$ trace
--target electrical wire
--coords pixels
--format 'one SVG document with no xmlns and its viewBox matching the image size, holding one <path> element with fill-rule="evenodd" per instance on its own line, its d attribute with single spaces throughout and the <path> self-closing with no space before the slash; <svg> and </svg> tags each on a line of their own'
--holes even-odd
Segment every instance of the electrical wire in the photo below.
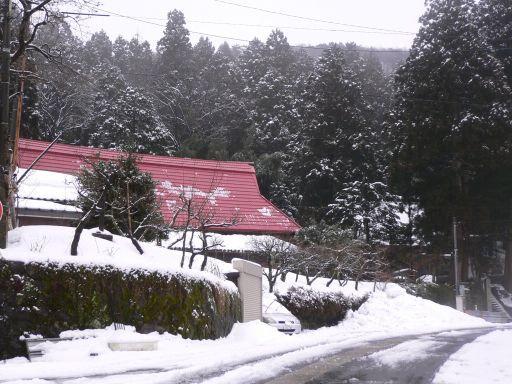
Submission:
<svg viewBox="0 0 512 384">
<path fill-rule="evenodd" d="M 329 24 L 346 26 L 377 31 L 386 32 L 390 32 L 407 35 L 416 35 L 412 32 L 389 29 L 373 27 L 363 26 L 359 25 L 342 23 L 338 22 L 320 19 L 295 15 L 282 12 L 275 11 L 244 5 L 223 0 L 212 0 L 216 2 L 243 8 L 254 10 L 261 12 L 279 15 L 292 18 Z"/>
<path fill-rule="evenodd" d="M 124 18 L 142 23 L 148 24 L 165 28 L 167 25 L 145 20 L 140 18 L 122 14 L 104 9 L 92 6 L 90 8 L 113 15 L 119 17 Z M 245 39 L 229 36 L 218 35 L 214 34 L 197 31 L 189 30 L 189 33 L 204 36 L 219 38 L 227 40 L 236 41 L 245 43 L 249 43 L 254 40 Z M 382 49 L 378 50 L 369 48 L 370 49 L 342 49 L 343 51 L 348 52 L 364 52 L 397 53 L 408 53 L 410 50 L 402 49 Z M 329 47 L 323 47 L 303 45 L 290 45 L 291 48 L 305 49 L 326 50 Z"/>
<path fill-rule="evenodd" d="M 394 35 L 403 33 L 392 32 L 374 31 L 364 31 L 341 29 L 313 28 L 307 27 L 280 26 L 272 25 L 253 24 L 239 23 L 220 22 L 199 20 L 188 20 L 187 23 L 208 24 L 218 25 L 237 26 L 241 26 L 259 28 L 270 28 L 282 30 L 300 30 L 313 31 L 336 32 L 361 33 L 374 34 Z"/>
</svg>

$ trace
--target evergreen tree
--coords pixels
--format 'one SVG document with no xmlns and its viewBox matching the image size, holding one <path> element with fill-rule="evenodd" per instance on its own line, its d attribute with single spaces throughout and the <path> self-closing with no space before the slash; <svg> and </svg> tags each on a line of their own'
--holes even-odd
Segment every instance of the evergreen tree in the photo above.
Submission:
<svg viewBox="0 0 512 384">
<path fill-rule="evenodd" d="M 422 25 L 413 45 L 410 56 L 398 72 L 396 79 L 397 98 L 391 121 L 392 134 L 395 138 L 396 154 L 393 162 L 392 179 L 395 186 L 408 202 L 418 203 L 423 212 L 422 231 L 428 239 L 435 234 L 450 235 L 453 215 L 463 220 L 466 231 L 476 233 L 484 230 L 480 223 L 487 218 L 494 220 L 510 210 L 502 209 L 512 191 L 512 179 L 504 169 L 510 169 L 511 122 L 508 102 L 510 93 L 502 67 L 482 34 L 472 0 L 431 0 L 428 5 L 427 11 L 421 19 Z"/>
<path fill-rule="evenodd" d="M 512 87 L 512 3 L 507 0 L 481 0 L 477 5 L 479 13 L 479 24 L 482 31 L 488 42 L 492 47 L 496 55 L 500 60 L 504 68 L 505 73 L 508 79 L 508 85 Z"/>
<path fill-rule="evenodd" d="M 167 80 L 172 83 L 179 79 L 185 79 L 189 73 L 192 63 L 192 46 L 189 39 L 189 32 L 185 25 L 186 24 L 184 14 L 180 11 L 174 10 L 168 13 L 168 20 L 164 32 L 164 36 L 158 41 L 157 48 L 159 73 L 164 74 L 168 76 Z"/>
<path fill-rule="evenodd" d="M 154 72 L 153 63 L 153 54 L 149 44 L 147 41 L 141 42 L 135 37 L 129 41 L 119 36 L 114 43 L 113 48 L 114 62 L 130 85 L 143 88 L 149 88 L 153 82 L 153 76 Z"/>
<path fill-rule="evenodd" d="M 296 103 L 298 93 L 296 87 L 296 80 L 299 75 L 296 64 L 296 56 L 283 33 L 276 29 L 271 34 L 264 45 L 254 40 L 240 58 L 240 64 L 246 86 L 244 91 L 248 106 L 250 106 L 252 127 L 252 147 L 256 155 L 281 151 L 288 142 L 290 136 L 297 128 L 299 118 Z"/>
<path fill-rule="evenodd" d="M 346 63 L 343 52 L 338 46 L 332 45 L 320 59 L 313 74 L 309 77 L 303 99 L 305 122 L 295 144 L 294 152 L 295 174 L 301 178 L 300 191 L 304 198 L 305 209 L 309 209 L 321 218 L 325 215 L 326 207 L 333 202 L 336 193 L 344 182 L 359 177 L 363 171 L 354 166 L 365 163 L 366 147 L 360 143 L 365 127 L 362 110 L 366 108 L 361 92 L 361 88 L 354 73 Z"/>
<path fill-rule="evenodd" d="M 166 230 L 155 190 L 156 186 L 149 173 L 140 171 L 137 165 L 137 158 L 131 154 L 126 157 L 121 157 L 113 161 L 100 161 L 92 162 L 88 167 L 84 167 L 78 175 L 79 205 L 84 212 L 88 212 L 93 204 L 97 204 L 98 208 L 95 219 L 90 223 L 94 225 L 102 225 L 111 232 L 119 235 L 131 237 L 141 240 L 152 241 L 165 236 Z M 99 220 L 101 215 L 104 219 L 103 225 Z M 104 199 L 99 198 L 104 192 Z"/>
<path fill-rule="evenodd" d="M 41 80 L 36 83 L 36 95 L 32 94 L 31 98 L 37 100 L 33 110 L 36 119 L 21 132 L 24 137 L 51 141 L 61 134 L 61 140 L 70 143 L 78 143 L 84 123 L 89 112 L 87 106 L 89 101 L 90 87 L 88 79 L 80 73 L 87 72 L 87 68 L 82 67 L 83 43 L 74 36 L 70 27 L 64 20 L 46 25 L 40 29 L 37 38 L 38 44 L 47 44 L 52 47 L 54 51 L 59 53 L 58 63 L 38 54 L 31 59 Z M 24 116 L 23 121 L 27 121 Z"/>
<path fill-rule="evenodd" d="M 106 33 L 102 30 L 93 34 L 89 40 L 85 43 L 81 57 L 86 67 L 89 68 L 95 67 L 102 64 L 111 64 L 113 56 L 113 45 L 110 39 Z"/>
<path fill-rule="evenodd" d="M 104 148 L 120 149 L 144 153 L 169 154 L 173 147 L 172 137 L 160 121 L 150 99 L 145 95 L 141 89 L 129 87 L 117 68 L 109 66 L 101 68 L 102 76 L 98 78 L 92 109 L 95 113 L 88 122 L 88 129 L 84 144 Z"/>
</svg>

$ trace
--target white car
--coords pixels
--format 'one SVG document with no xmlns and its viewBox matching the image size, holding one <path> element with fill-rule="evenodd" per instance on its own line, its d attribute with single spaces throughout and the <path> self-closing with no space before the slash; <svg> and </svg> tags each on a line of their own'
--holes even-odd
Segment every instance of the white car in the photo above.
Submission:
<svg viewBox="0 0 512 384">
<path fill-rule="evenodd" d="M 301 323 L 296 317 L 289 313 L 263 313 L 263 321 L 269 325 L 276 328 L 281 332 L 288 334 L 297 334 L 301 332 Z"/>
</svg>

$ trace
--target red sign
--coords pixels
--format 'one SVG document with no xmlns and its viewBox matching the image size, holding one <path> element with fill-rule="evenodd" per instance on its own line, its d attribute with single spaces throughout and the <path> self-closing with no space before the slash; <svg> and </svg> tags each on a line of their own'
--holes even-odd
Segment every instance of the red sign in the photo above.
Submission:
<svg viewBox="0 0 512 384">
<path fill-rule="evenodd" d="M 1 201 L 0 202 L 0 220 L 2 219 L 3 213 L 3 205 Z"/>
</svg>

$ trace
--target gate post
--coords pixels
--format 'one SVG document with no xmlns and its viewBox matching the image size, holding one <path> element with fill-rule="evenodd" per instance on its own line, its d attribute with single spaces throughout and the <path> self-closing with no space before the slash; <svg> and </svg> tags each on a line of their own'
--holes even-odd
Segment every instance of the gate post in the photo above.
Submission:
<svg viewBox="0 0 512 384">
<path fill-rule="evenodd" d="M 255 320 L 262 320 L 262 269 L 259 264 L 241 259 L 235 258 L 232 261 L 233 268 L 239 271 L 238 286 L 242 302 L 242 321 L 247 322 Z"/>
</svg>

